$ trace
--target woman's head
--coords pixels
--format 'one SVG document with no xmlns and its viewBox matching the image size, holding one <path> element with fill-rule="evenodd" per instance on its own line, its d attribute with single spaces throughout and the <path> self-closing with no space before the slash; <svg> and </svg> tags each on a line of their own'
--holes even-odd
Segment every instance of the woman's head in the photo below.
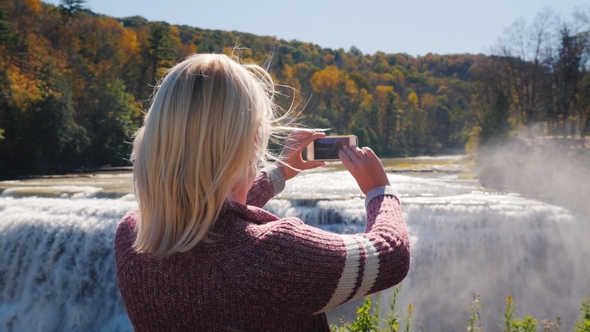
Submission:
<svg viewBox="0 0 590 332">
<path fill-rule="evenodd" d="M 133 147 L 134 178 L 135 192 L 140 208 L 140 216 L 137 226 L 138 235 L 135 244 L 135 249 L 164 257 L 176 252 L 184 252 L 191 249 L 200 241 L 208 240 L 207 235 L 226 200 L 231 199 L 232 190 L 236 187 L 248 185 L 248 179 L 260 162 L 266 160 L 268 140 L 273 131 L 275 108 L 273 100 L 274 85 L 268 73 L 259 66 L 239 63 L 225 55 L 209 54 L 200 54 L 189 57 L 169 70 L 161 83 L 155 89 L 151 105 L 142 128 L 137 132 Z"/>
</svg>

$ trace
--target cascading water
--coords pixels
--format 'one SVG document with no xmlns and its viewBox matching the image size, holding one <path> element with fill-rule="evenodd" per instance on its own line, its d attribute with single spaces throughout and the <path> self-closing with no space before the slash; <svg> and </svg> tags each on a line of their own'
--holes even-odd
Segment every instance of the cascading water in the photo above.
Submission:
<svg viewBox="0 0 590 332">
<path fill-rule="evenodd" d="M 390 182 L 400 191 L 403 210 L 410 229 L 412 248 L 412 267 L 401 292 L 400 309 L 412 301 L 416 325 L 427 331 L 457 331 L 465 329 L 472 292 L 479 293 L 485 305 L 481 310 L 484 327 L 491 330 L 502 323 L 505 297 L 510 293 L 514 296 L 519 316 L 531 314 L 540 319 L 562 317 L 566 331 L 576 318 L 584 294 L 590 291 L 590 267 L 587 262 L 590 246 L 587 240 L 588 221 L 561 208 L 511 194 L 485 192 L 476 182 L 460 180 L 454 175 L 437 176 L 389 174 Z M 86 178 L 56 179 L 2 183 L 6 188 L 0 198 L 0 331 L 132 331 L 116 286 L 112 246 L 115 226 L 124 213 L 136 206 L 133 195 L 127 194 L 130 190 L 130 174 Z M 327 168 L 303 174 L 290 181 L 282 194 L 269 202 L 265 208 L 280 216 L 297 216 L 312 225 L 338 233 L 364 232 L 364 202 L 354 180 L 347 172 Z M 360 300 L 328 312 L 331 322 L 337 322 L 341 315 L 350 320 Z M 383 311 L 388 307 L 391 291 L 384 291 L 381 298 Z"/>
<path fill-rule="evenodd" d="M 0 331 L 128 331 L 132 330 L 119 295 L 116 282 L 113 252 L 113 238 L 116 225 L 124 213 L 137 205 L 132 195 L 117 199 L 93 198 L 75 198 L 71 199 L 30 197 L 15 198 L 5 194 L 0 201 Z"/>
</svg>

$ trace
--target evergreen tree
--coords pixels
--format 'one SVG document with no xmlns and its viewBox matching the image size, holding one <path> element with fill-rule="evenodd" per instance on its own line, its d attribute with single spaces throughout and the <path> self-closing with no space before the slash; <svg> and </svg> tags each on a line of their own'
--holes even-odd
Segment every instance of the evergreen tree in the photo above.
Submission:
<svg viewBox="0 0 590 332">
<path fill-rule="evenodd" d="M 93 126 L 92 129 L 92 142 L 84 158 L 96 165 L 127 165 L 131 146 L 129 143 L 134 132 L 137 128 L 132 121 L 136 112 L 135 103 L 133 96 L 127 92 L 124 84 L 121 80 L 117 79 L 110 84 L 102 87 L 98 93 L 99 97 L 92 119 Z"/>
<path fill-rule="evenodd" d="M 64 13 L 71 17 L 72 16 L 76 13 L 81 12 L 86 12 L 87 8 L 83 6 L 88 2 L 85 0 L 61 0 L 61 4 L 60 7 L 62 11 L 62 13 Z"/>
<path fill-rule="evenodd" d="M 150 34 L 148 38 L 149 46 L 148 60 L 151 66 L 152 84 L 155 84 L 163 72 L 159 72 L 159 68 L 168 68 L 171 66 L 167 63 L 175 60 L 176 53 L 174 47 L 169 35 L 170 35 L 169 25 L 164 22 L 154 22 L 150 24 Z"/>
<path fill-rule="evenodd" d="M 509 99 L 502 90 L 496 89 L 493 96 L 493 103 L 491 109 L 487 112 L 484 113 L 483 118 L 480 123 L 481 130 L 479 134 L 481 144 L 485 145 L 490 144 L 496 144 L 503 141 L 507 138 L 510 127 L 508 120 L 509 116 L 510 103 Z"/>
<path fill-rule="evenodd" d="M 89 143 L 85 129 L 75 122 L 72 93 L 66 80 L 48 68 L 44 74 L 45 81 L 49 83 L 44 92 L 45 97 L 33 105 L 30 122 L 31 126 L 29 137 L 31 144 L 29 149 L 32 153 L 30 162 L 34 165 L 40 165 L 51 170 L 60 170 L 63 166 L 75 164 L 80 165 L 78 158 L 81 152 Z"/>
<path fill-rule="evenodd" d="M 8 15 L 5 10 L 1 5 L 0 7 L 0 47 L 9 43 L 11 39 L 13 31 L 12 27 L 8 19 Z"/>
</svg>

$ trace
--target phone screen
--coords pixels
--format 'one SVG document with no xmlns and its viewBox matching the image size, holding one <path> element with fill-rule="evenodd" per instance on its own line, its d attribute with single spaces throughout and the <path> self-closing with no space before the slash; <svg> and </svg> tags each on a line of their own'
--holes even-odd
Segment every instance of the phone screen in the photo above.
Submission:
<svg viewBox="0 0 590 332">
<path fill-rule="evenodd" d="M 343 137 L 335 138 L 326 137 L 322 138 L 319 138 L 314 141 L 314 160 L 320 160 L 339 159 L 338 155 L 340 150 L 342 150 L 345 145 L 350 145 L 350 141 L 349 137 Z"/>
</svg>

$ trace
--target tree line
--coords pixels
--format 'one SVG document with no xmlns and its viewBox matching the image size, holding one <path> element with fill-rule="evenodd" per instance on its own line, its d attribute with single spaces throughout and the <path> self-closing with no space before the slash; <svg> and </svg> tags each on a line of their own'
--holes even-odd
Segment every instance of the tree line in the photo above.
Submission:
<svg viewBox="0 0 590 332">
<path fill-rule="evenodd" d="M 371 146 L 380 156 L 391 157 L 445 153 L 463 148 L 470 137 L 487 138 L 509 135 L 517 125 L 544 122 L 556 133 L 561 124 L 573 121 L 585 136 L 589 116 L 584 111 L 587 95 L 587 80 L 588 30 L 567 27 L 567 49 L 553 52 L 552 62 L 523 56 L 507 44 L 502 53 L 492 56 L 466 54 L 411 56 L 407 54 L 364 54 L 356 47 L 335 50 L 296 40 L 289 41 L 234 31 L 209 30 L 146 20 L 140 16 L 117 18 L 97 14 L 86 8 L 84 0 L 63 0 L 59 7 L 35 0 L 0 0 L 0 174 L 7 176 L 37 172 L 59 172 L 74 168 L 128 165 L 131 136 L 142 122 L 142 111 L 147 109 L 152 88 L 170 66 L 195 53 L 239 53 L 243 61 L 258 63 L 268 68 L 282 93 L 276 100 L 285 110 L 295 103 L 298 120 L 310 128 L 331 128 L 332 133 L 352 133 L 358 136 L 361 144 Z M 585 17 L 580 15 L 576 22 L 584 22 Z"/>
<path fill-rule="evenodd" d="M 520 19 L 507 29 L 505 34 L 494 47 L 492 56 L 478 59 L 471 71 L 475 78 L 473 100 L 473 114 L 480 143 L 492 143 L 501 141 L 511 136 L 518 127 L 523 127 L 524 135 L 529 138 L 548 136 L 573 139 L 579 137 L 579 147 L 585 147 L 585 138 L 590 128 L 590 16 L 589 8 L 578 8 L 570 19 L 564 19 L 550 10 L 541 11 L 530 25 Z"/>
</svg>

